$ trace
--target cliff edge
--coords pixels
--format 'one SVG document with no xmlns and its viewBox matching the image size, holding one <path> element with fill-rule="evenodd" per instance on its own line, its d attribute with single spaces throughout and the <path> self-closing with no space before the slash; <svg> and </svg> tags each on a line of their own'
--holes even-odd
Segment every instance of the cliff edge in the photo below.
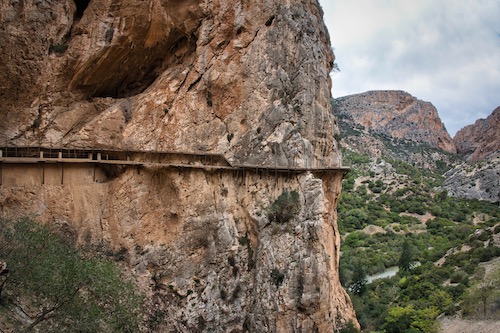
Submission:
<svg viewBox="0 0 500 333">
<path fill-rule="evenodd" d="M 496 153 L 500 152 L 500 141 L 498 138 L 498 133 L 500 133 L 500 107 L 498 107 L 485 119 L 479 119 L 474 124 L 466 126 L 457 132 L 453 139 L 459 155 L 472 162 L 486 159 Z"/>
<path fill-rule="evenodd" d="M 149 332 L 330 332 L 356 320 L 348 295 L 340 285 L 338 276 L 339 244 L 336 209 L 343 174 L 336 136 L 338 129 L 330 108 L 330 74 L 334 58 L 318 1 L 255 1 L 250 3 L 231 0 L 155 0 L 25 1 L 1 2 L 0 11 L 0 145 L 18 153 L 17 147 L 41 147 L 62 152 L 89 151 L 90 159 L 77 164 L 64 163 L 2 164 L 2 182 L 0 188 L 0 212 L 3 217 L 35 216 L 39 221 L 72 230 L 80 243 L 105 243 L 122 253 L 124 261 L 148 297 Z M 111 166 L 94 161 L 96 152 L 118 152 L 128 154 L 121 166 Z M 158 152 L 186 159 L 175 167 L 150 167 Z M 217 169 L 203 168 L 202 159 L 220 155 L 229 164 Z M 283 200 L 292 200 L 293 215 L 281 218 Z M 272 168 L 290 168 L 290 172 L 272 172 Z"/>
</svg>

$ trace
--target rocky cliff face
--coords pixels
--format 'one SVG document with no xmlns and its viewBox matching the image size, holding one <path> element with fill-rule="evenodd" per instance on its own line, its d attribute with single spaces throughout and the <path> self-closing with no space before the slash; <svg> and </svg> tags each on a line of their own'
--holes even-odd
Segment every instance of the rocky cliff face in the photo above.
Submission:
<svg viewBox="0 0 500 333">
<path fill-rule="evenodd" d="M 152 0 L 28 1 L 6 1 L 0 4 L 0 145 L 98 148 L 222 154 L 233 164 L 297 167 L 335 167 L 341 164 L 335 135 L 339 132 L 331 114 L 329 73 L 334 59 L 318 2 L 256 0 L 252 3 L 230 0 Z M 338 281 L 339 237 L 336 221 L 336 208 L 342 176 L 341 172 L 292 174 L 215 172 L 187 170 L 125 168 L 98 183 L 83 181 L 92 170 L 73 170 L 62 184 L 0 187 L 1 216 L 35 215 L 40 221 L 71 227 L 81 242 L 107 242 L 116 249 L 123 249 L 127 263 L 150 298 L 150 313 L 156 320 L 148 329 L 164 332 L 329 332 L 355 319 L 350 300 Z M 278 223 L 269 217 L 269 208 L 280 194 L 297 191 L 299 208 L 289 223 Z"/>
<path fill-rule="evenodd" d="M 453 140 L 457 148 L 457 152 L 467 161 L 457 165 L 445 174 L 446 180 L 443 187 L 447 190 L 450 195 L 459 197 L 496 202 L 500 202 L 500 142 L 498 135 L 500 128 L 500 107 L 498 107 L 485 119 L 479 119 L 473 124 L 465 127 L 457 132 Z"/>
<path fill-rule="evenodd" d="M 500 142 L 499 138 L 500 128 L 500 107 L 498 107 L 485 119 L 479 119 L 473 124 L 465 127 L 457 132 L 453 140 L 459 154 L 468 160 L 473 161 L 483 160 L 500 151 Z"/>
<path fill-rule="evenodd" d="M 424 144 L 452 153 L 457 152 L 453 142 L 440 119 L 435 108 L 431 103 L 422 101 L 403 91 L 370 91 L 364 93 L 342 97 L 335 100 L 334 113 L 351 119 L 353 123 L 361 126 L 371 131 L 397 139 L 409 140 L 419 144 Z"/>
<path fill-rule="evenodd" d="M 334 114 L 338 117 L 342 146 L 363 155 L 367 155 L 375 159 L 382 158 L 401 160 L 423 168 L 442 169 L 453 164 L 458 158 L 450 152 L 455 150 L 453 144 L 434 108 L 430 103 L 420 101 L 405 92 L 397 91 L 373 91 L 360 94 L 343 97 L 332 100 Z"/>
<path fill-rule="evenodd" d="M 486 160 L 473 163 L 467 162 L 456 165 L 454 168 L 445 173 L 446 179 L 442 187 L 447 190 L 449 195 L 457 197 L 495 202 L 500 202 L 500 153 Z"/>
<path fill-rule="evenodd" d="M 329 38 L 317 3 L 263 1 L 251 4 L 229 1 L 168 1 L 152 0 L 147 2 L 94 0 L 90 1 L 62 1 L 55 3 L 43 1 L 7 2 L 2 4 L 0 41 L 5 47 L 1 52 L 2 135 L 1 141 L 21 145 L 36 144 L 40 145 L 195 151 L 223 153 L 232 160 L 265 164 L 304 165 L 316 162 L 331 165 L 339 164 L 335 141 L 330 135 L 335 129 L 329 106 L 329 72 L 334 59 L 329 47 Z"/>
</svg>

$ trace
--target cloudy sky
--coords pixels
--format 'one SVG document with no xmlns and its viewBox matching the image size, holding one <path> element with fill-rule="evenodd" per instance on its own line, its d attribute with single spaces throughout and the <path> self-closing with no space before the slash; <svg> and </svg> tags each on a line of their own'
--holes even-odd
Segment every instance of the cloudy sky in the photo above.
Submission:
<svg viewBox="0 0 500 333">
<path fill-rule="evenodd" d="M 372 90 L 403 90 L 422 100 L 431 102 L 435 105 L 442 120 L 452 136 L 461 128 L 489 115 L 500 103 L 500 0 L 319 0 L 325 12 L 324 18 L 329 30 L 340 72 L 332 74 L 333 84 L 332 94 L 336 97 Z"/>
</svg>

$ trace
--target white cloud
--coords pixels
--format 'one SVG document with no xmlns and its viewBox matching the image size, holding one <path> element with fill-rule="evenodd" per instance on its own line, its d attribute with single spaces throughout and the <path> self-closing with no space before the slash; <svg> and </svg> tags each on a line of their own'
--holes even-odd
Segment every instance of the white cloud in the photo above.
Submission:
<svg viewBox="0 0 500 333">
<path fill-rule="evenodd" d="M 500 103 L 500 21 L 498 17 L 500 10 L 500 1 L 496 0 L 358 0 L 321 0 L 325 17 L 341 72 L 333 75 L 333 96 L 340 96 L 372 90 L 389 89 L 404 90 L 421 99 L 432 102 L 436 107 L 451 135 L 461 128 L 489 115 Z"/>
</svg>

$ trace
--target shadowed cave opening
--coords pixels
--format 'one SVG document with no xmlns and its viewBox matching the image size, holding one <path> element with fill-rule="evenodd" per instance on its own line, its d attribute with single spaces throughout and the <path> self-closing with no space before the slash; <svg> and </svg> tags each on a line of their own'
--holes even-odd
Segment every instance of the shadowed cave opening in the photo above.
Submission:
<svg viewBox="0 0 500 333">
<path fill-rule="evenodd" d="M 82 18 L 84 12 L 90 2 L 90 0 L 74 0 L 74 2 L 76 6 L 75 18 L 79 19 Z"/>
<path fill-rule="evenodd" d="M 151 85 L 166 68 L 182 64 L 185 57 L 189 57 L 196 49 L 196 38 L 190 38 L 183 36 L 179 38 L 178 34 L 173 34 L 170 38 L 150 48 L 142 47 L 139 45 L 132 49 L 126 45 L 121 45 L 111 46 L 103 58 L 99 58 L 99 64 L 82 73 L 84 74 L 76 81 L 80 82 L 76 88 L 82 90 L 89 97 L 101 97 L 124 98 L 133 96 L 143 92 Z M 125 55 L 123 50 L 127 51 Z M 123 59 L 126 59 L 125 64 Z"/>
</svg>

